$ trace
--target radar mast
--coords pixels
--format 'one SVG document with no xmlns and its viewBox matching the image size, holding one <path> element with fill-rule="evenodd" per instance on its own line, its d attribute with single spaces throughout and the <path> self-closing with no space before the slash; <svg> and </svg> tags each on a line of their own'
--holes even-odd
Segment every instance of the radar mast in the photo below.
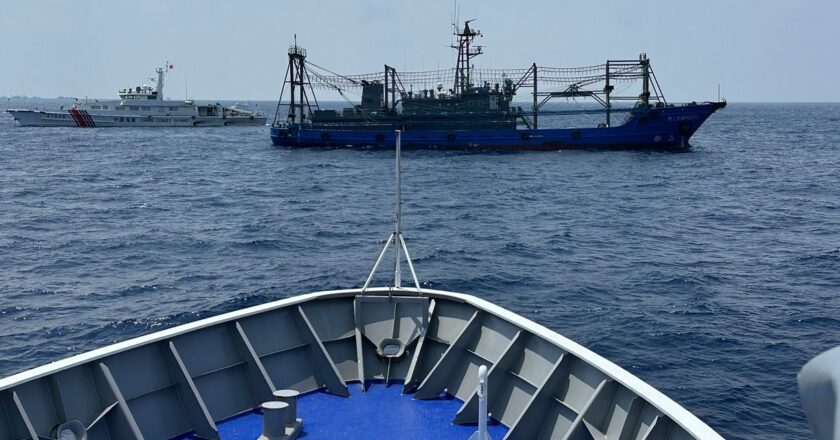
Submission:
<svg viewBox="0 0 840 440">
<path fill-rule="evenodd" d="M 451 47 L 457 50 L 458 54 L 456 67 L 454 88 L 453 90 L 456 95 L 463 94 L 473 86 L 471 76 L 471 59 L 483 53 L 483 46 L 472 45 L 474 39 L 478 36 L 482 36 L 481 31 L 472 29 L 468 24 L 476 20 L 465 20 L 463 29 L 459 30 L 456 24 L 453 24 L 454 30 L 453 35 L 457 37 L 457 45 L 453 44 Z"/>
</svg>

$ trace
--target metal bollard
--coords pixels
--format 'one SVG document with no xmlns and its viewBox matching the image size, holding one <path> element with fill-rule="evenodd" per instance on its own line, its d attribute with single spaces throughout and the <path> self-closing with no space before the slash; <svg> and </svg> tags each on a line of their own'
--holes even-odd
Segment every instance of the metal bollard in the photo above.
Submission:
<svg viewBox="0 0 840 440">
<path fill-rule="evenodd" d="M 258 440 L 282 440 L 286 439 L 285 426 L 286 415 L 289 405 L 283 402 L 275 401 L 263 402 L 261 406 L 263 413 L 263 429 L 262 434 Z"/>
<path fill-rule="evenodd" d="M 280 390 L 273 391 L 273 396 L 279 401 L 288 404 L 288 408 L 286 412 L 285 426 L 289 427 L 294 425 L 297 419 L 296 410 L 296 402 L 299 392 L 291 389 L 284 389 Z"/>
</svg>

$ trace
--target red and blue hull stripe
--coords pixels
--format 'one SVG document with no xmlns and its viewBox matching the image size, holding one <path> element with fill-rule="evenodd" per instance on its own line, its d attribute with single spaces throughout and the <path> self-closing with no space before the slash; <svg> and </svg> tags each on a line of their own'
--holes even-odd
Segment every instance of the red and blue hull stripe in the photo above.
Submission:
<svg viewBox="0 0 840 440">
<path fill-rule="evenodd" d="M 86 110 L 82 110 L 73 108 L 68 111 L 78 127 L 96 127 L 95 123 L 92 118 Z"/>
</svg>

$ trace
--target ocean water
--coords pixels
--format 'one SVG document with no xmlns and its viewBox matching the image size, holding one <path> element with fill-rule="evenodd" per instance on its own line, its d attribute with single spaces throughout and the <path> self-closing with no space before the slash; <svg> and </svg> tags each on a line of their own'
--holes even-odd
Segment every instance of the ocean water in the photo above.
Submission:
<svg viewBox="0 0 840 440">
<path fill-rule="evenodd" d="M 786 439 L 811 437 L 796 392 L 796 371 L 811 357 L 840 343 L 840 104 L 735 104 L 713 116 L 693 138 L 694 149 L 686 153 L 624 152 L 483 153 L 408 151 L 403 156 L 404 232 L 424 286 L 472 293 L 500 304 L 586 345 L 657 387 L 730 439 Z M 152 129 L 19 128 L 5 112 L 0 117 L 0 377 L 117 341 L 220 313 L 310 291 L 360 286 L 393 226 L 393 153 L 373 150 L 279 149 L 271 146 L 266 128 Z"/>
</svg>

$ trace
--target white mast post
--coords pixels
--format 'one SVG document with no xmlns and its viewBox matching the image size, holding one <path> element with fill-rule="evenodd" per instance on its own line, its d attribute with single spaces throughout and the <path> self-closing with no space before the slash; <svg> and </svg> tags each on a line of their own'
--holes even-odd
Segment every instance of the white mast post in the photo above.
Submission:
<svg viewBox="0 0 840 440">
<path fill-rule="evenodd" d="M 488 411 L 487 407 L 488 393 L 488 368 L 484 365 L 480 365 L 478 371 L 478 378 L 477 393 L 479 400 L 478 429 L 468 440 L 491 440 L 487 428 Z"/>
<path fill-rule="evenodd" d="M 165 68 L 157 68 L 156 70 L 158 75 L 156 87 L 156 91 L 159 99 L 163 99 L 162 97 L 164 82 L 164 73 L 166 68 L 168 68 L 168 62 Z"/>
<path fill-rule="evenodd" d="M 397 241 L 395 248 L 394 287 L 398 289 L 401 287 L 401 266 L 400 258 L 401 250 L 398 242 L 402 239 L 400 230 L 401 216 L 401 166 L 400 162 L 401 150 L 401 130 L 395 130 L 396 136 L 396 198 L 395 221 L 395 237 Z"/>
<path fill-rule="evenodd" d="M 396 172 L 395 229 L 386 242 L 361 290 L 362 294 L 366 291 L 372 281 L 375 274 L 389 246 L 394 245 L 395 255 L 393 280 L 394 284 L 393 289 L 401 289 L 401 254 L 404 253 L 406 261 L 409 267 L 412 277 L 418 295 L 422 293 L 420 285 L 404 239 L 401 233 L 401 166 L 400 162 L 401 152 L 401 130 L 395 130 L 396 136 Z M 391 290 L 389 290 L 389 297 L 391 294 Z"/>
</svg>

